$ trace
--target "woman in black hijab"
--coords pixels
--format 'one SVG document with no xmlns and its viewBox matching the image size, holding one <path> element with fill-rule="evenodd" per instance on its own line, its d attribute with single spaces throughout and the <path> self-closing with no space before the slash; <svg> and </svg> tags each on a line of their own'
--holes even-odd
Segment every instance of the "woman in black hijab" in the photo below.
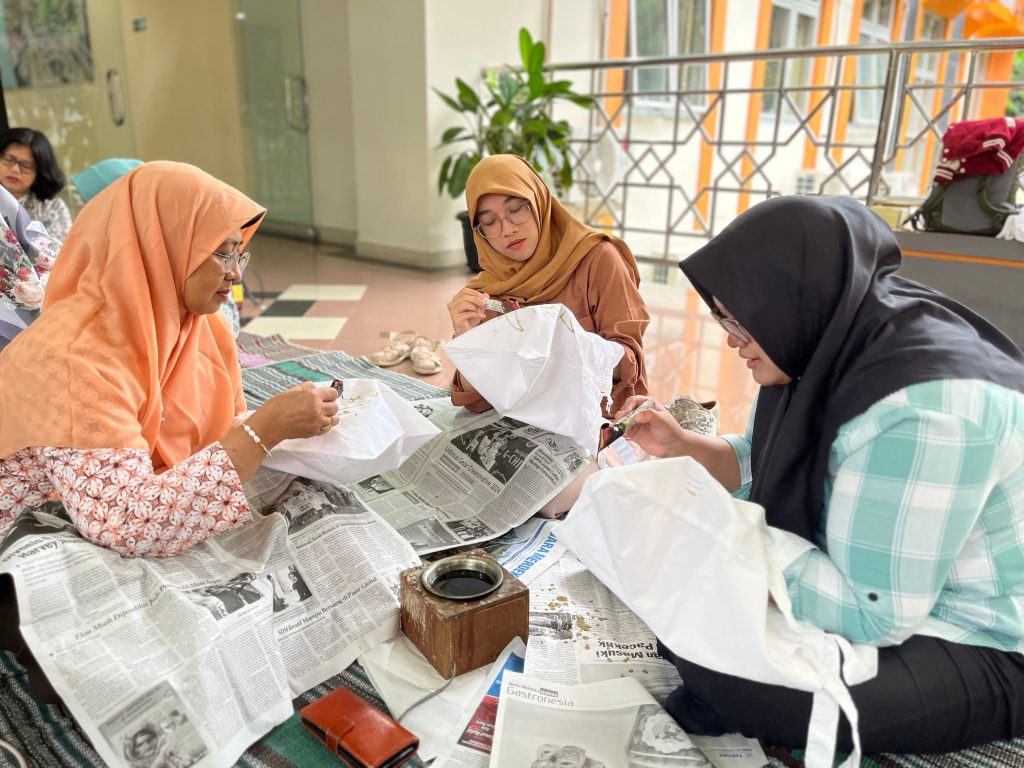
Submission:
<svg viewBox="0 0 1024 768">
<path fill-rule="evenodd" d="M 853 199 L 786 197 L 765 201 L 741 216 L 680 266 L 729 335 L 729 340 L 761 386 L 747 434 L 710 438 L 681 430 L 660 405 L 639 415 L 629 437 L 655 456 L 694 456 L 728 489 L 765 507 L 767 524 L 797 534 L 815 545 L 784 570 L 795 616 L 854 641 L 880 646 L 878 677 L 850 689 L 859 712 L 863 751 L 944 752 L 1024 733 L 1024 355 L 990 323 L 942 294 L 895 274 L 902 257 L 892 232 L 884 222 Z M 701 668 L 662 649 L 677 666 L 686 684 L 670 697 L 667 708 L 689 732 L 739 732 L 789 749 L 804 746 L 812 694 L 749 681 Z M 840 749 L 852 747 L 847 723 L 840 728 Z M 624 408 L 636 407 L 645 398 L 632 398 Z"/>
</svg>

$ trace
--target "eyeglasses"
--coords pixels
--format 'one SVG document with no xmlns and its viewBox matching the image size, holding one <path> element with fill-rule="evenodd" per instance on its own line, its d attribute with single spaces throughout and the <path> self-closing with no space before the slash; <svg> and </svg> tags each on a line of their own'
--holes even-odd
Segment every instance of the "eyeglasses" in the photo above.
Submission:
<svg viewBox="0 0 1024 768">
<path fill-rule="evenodd" d="M 493 239 L 502 235 L 504 221 L 508 220 L 514 226 L 523 224 L 530 218 L 531 212 L 530 203 L 526 199 L 512 208 L 503 217 L 490 216 L 479 221 L 475 228 L 484 239 Z"/>
<path fill-rule="evenodd" d="M 243 273 L 251 259 L 251 252 L 244 252 L 233 251 L 228 253 L 215 252 L 211 255 L 221 259 L 223 271 L 226 274 L 230 272 L 237 266 L 239 273 Z"/>
<path fill-rule="evenodd" d="M 20 160 L 9 154 L 5 153 L 0 155 L 0 162 L 1 162 L 10 169 L 13 169 L 16 165 L 23 173 L 33 173 L 37 170 L 35 164 L 29 161 Z"/>
<path fill-rule="evenodd" d="M 726 317 L 716 308 L 711 308 L 711 316 L 719 323 L 726 332 L 734 337 L 742 344 L 746 344 L 750 343 L 752 339 L 746 331 L 736 320 Z"/>
</svg>

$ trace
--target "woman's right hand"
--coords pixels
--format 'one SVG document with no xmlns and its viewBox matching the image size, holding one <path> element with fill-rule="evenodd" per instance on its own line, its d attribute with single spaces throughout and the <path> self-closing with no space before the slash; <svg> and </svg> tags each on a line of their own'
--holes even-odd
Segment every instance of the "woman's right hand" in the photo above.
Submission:
<svg viewBox="0 0 1024 768">
<path fill-rule="evenodd" d="M 447 305 L 452 321 L 454 336 L 458 336 L 475 327 L 484 321 L 486 315 L 484 302 L 488 298 L 488 294 L 466 287 L 459 291 Z"/>
<path fill-rule="evenodd" d="M 283 393 L 271 398 L 246 420 L 265 440 L 273 445 L 285 439 L 313 437 L 328 431 L 325 427 L 329 424 L 332 428 L 338 424 L 338 392 L 333 387 L 316 387 L 310 382 L 305 382 Z M 256 422 L 263 428 L 256 427 Z"/>
<path fill-rule="evenodd" d="M 622 408 L 616 415 L 616 419 L 622 418 L 632 410 L 646 402 L 651 402 L 652 407 L 639 412 L 634 416 L 634 426 L 624 436 L 638 445 L 650 455 L 658 457 L 667 457 L 687 455 L 687 433 L 661 404 L 646 396 L 632 396 L 626 400 Z"/>
</svg>

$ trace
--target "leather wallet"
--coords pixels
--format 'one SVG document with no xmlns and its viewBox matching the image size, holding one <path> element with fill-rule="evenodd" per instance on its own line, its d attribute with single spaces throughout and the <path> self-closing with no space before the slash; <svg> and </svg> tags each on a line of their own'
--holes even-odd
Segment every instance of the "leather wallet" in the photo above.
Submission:
<svg viewBox="0 0 1024 768">
<path fill-rule="evenodd" d="M 352 768 L 396 768 L 410 759 L 418 748 L 418 738 L 392 718 L 346 688 L 340 687 L 300 710 L 301 723 L 336 756 Z"/>
</svg>

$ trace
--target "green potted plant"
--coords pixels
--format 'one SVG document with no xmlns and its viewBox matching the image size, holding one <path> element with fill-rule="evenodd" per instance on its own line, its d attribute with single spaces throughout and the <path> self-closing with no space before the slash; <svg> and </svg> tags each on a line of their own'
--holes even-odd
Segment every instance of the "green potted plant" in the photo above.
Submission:
<svg viewBox="0 0 1024 768">
<path fill-rule="evenodd" d="M 455 150 L 443 160 L 438 177 L 438 193 L 458 198 L 463 194 L 470 171 L 486 155 L 505 153 L 519 155 L 532 164 L 536 170 L 552 184 L 557 194 L 563 194 L 571 188 L 573 181 L 572 161 L 568 146 L 571 130 L 570 122 L 551 118 L 551 108 L 556 101 L 569 101 L 583 108 L 590 108 L 594 102 L 591 97 L 574 92 L 570 80 L 548 81 L 544 73 L 546 50 L 543 42 L 533 40 L 527 28 L 521 28 L 518 34 L 522 68 L 489 68 L 483 81 L 482 96 L 462 79 L 456 78 L 456 94 L 449 95 L 433 89 L 445 103 L 465 118 L 465 125 L 447 128 L 442 135 L 440 145 Z M 479 270 L 468 212 L 463 211 L 457 216 L 462 223 L 467 262 L 472 269 Z"/>
</svg>

